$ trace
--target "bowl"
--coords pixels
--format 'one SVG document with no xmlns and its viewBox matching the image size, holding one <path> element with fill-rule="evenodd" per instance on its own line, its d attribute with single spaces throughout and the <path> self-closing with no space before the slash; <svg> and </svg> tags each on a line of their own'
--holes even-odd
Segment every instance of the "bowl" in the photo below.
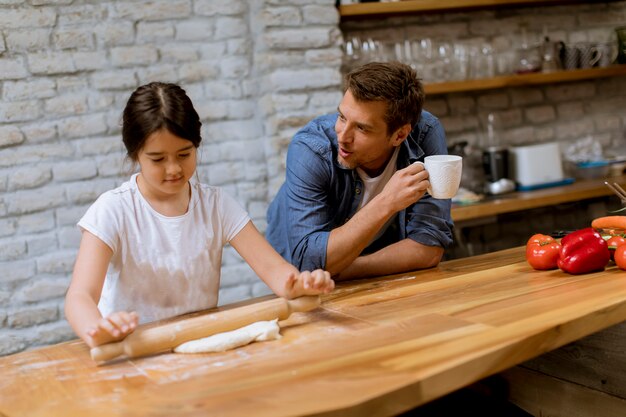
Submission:
<svg viewBox="0 0 626 417">
<path fill-rule="evenodd" d="M 609 173 L 610 167 L 608 161 L 591 161 L 589 162 L 580 162 L 575 164 L 573 171 L 574 176 L 579 179 L 595 179 L 607 177 Z"/>
</svg>

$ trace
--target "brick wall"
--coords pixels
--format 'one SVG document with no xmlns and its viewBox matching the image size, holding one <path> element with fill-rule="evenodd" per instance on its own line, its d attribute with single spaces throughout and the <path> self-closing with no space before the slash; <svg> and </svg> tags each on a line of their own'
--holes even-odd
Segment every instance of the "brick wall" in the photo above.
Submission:
<svg viewBox="0 0 626 417">
<path fill-rule="evenodd" d="M 126 180 L 134 167 L 125 159 L 120 134 L 120 117 L 127 98 L 138 85 L 155 80 L 179 83 L 188 91 L 202 119 L 204 142 L 200 149 L 199 179 L 227 189 L 249 212 L 259 229 L 264 230 L 266 209 L 270 195 L 280 182 L 285 146 L 294 130 L 315 115 L 333 110 L 339 99 L 340 34 L 334 0 L 164 0 L 160 1 L 0 0 L 0 355 L 13 353 L 30 347 L 55 343 L 75 336 L 63 318 L 63 298 L 68 285 L 80 236 L 75 224 L 98 195 Z M 225 250 L 220 304 L 268 293 L 268 289 L 230 247 Z"/>
</svg>

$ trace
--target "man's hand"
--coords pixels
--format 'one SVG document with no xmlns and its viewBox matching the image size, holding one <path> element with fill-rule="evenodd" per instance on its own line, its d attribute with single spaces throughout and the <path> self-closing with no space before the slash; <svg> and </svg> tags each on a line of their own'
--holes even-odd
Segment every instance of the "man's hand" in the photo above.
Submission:
<svg viewBox="0 0 626 417">
<path fill-rule="evenodd" d="M 389 209 L 393 213 L 399 212 L 422 198 L 430 184 L 428 180 L 428 173 L 424 168 L 423 164 L 419 163 L 413 163 L 407 167 L 398 171 L 393 175 L 385 186 L 380 195 L 387 205 Z"/>
</svg>

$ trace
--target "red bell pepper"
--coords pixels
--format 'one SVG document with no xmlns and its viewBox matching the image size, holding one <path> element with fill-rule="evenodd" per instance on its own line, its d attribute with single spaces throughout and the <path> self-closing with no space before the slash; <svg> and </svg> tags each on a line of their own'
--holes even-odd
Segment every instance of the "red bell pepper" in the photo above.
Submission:
<svg viewBox="0 0 626 417">
<path fill-rule="evenodd" d="M 599 233 L 592 228 L 586 228 L 571 233 L 562 238 L 558 264 L 559 268 L 565 272 L 572 274 L 582 274 L 594 271 L 603 270 L 610 260 L 610 253 L 606 242 Z"/>
</svg>

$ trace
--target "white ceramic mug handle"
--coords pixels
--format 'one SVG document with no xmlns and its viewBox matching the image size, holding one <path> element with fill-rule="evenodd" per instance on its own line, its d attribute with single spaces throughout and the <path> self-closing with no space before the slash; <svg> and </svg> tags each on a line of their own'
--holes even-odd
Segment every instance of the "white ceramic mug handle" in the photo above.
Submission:
<svg viewBox="0 0 626 417">
<path fill-rule="evenodd" d="M 603 52 L 599 49 L 596 47 L 592 47 L 591 50 L 592 56 L 593 56 L 591 60 L 590 61 L 590 66 L 592 67 L 602 58 Z"/>
<path fill-rule="evenodd" d="M 421 165 L 424 169 L 425 170 L 426 170 L 425 165 L 423 162 L 419 161 L 416 161 L 412 163 Z M 428 187 L 427 190 L 427 191 L 432 197 L 432 191 L 431 187 Z"/>
</svg>

